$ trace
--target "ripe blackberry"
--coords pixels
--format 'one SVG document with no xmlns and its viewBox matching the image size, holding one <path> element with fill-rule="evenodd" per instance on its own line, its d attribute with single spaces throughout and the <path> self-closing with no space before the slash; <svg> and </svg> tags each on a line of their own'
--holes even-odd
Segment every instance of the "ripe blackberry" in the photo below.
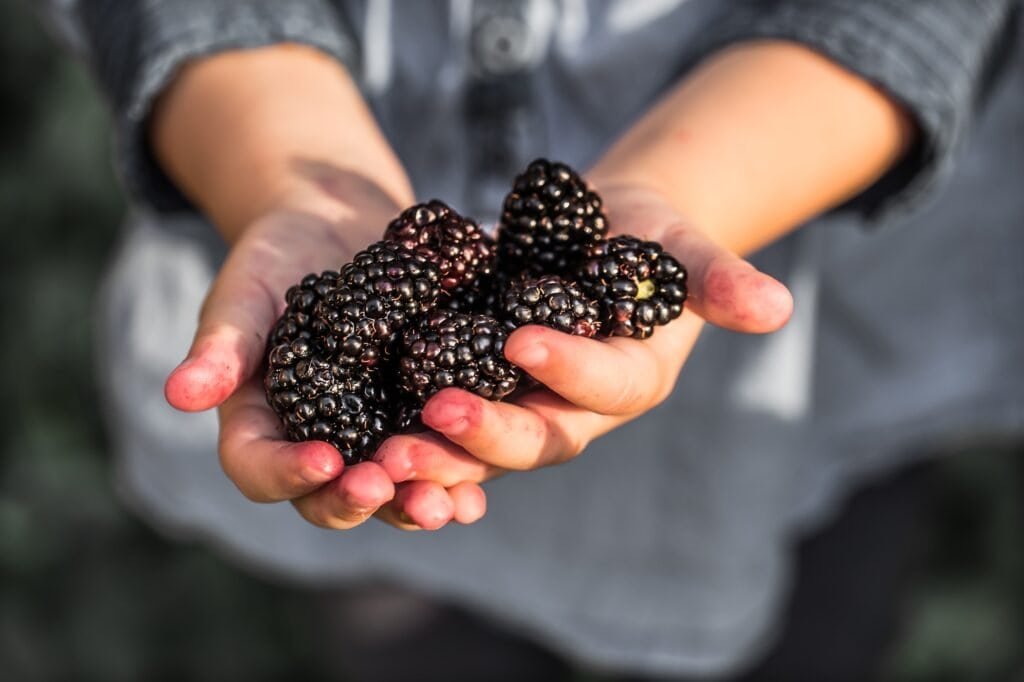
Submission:
<svg viewBox="0 0 1024 682">
<path fill-rule="evenodd" d="M 442 388 L 455 387 L 465 389 L 490 400 L 500 400 L 515 389 L 521 374 L 520 370 L 505 359 L 503 352 L 507 334 L 499 323 L 491 317 L 465 314 L 447 310 L 436 310 L 423 318 L 420 323 L 407 328 L 402 338 L 398 367 L 400 386 L 423 403 Z"/>
<path fill-rule="evenodd" d="M 512 281 L 519 278 L 513 278 L 503 271 L 495 271 L 489 275 L 480 277 L 472 285 L 462 286 L 451 291 L 449 297 L 444 297 L 438 302 L 440 307 L 464 313 L 486 315 L 492 317 L 499 317 L 500 300 L 504 292 Z"/>
<path fill-rule="evenodd" d="M 319 440 L 326 441 L 338 449 L 347 465 L 368 459 L 391 430 L 390 420 L 384 408 L 389 402 L 378 373 L 372 370 L 354 370 L 327 359 L 318 353 L 310 339 L 301 337 L 289 342 L 276 345 L 268 354 L 268 365 L 264 380 L 264 386 L 268 402 L 281 419 L 288 439 L 294 441 Z"/>
<path fill-rule="evenodd" d="M 400 398 L 393 412 L 393 422 L 396 433 L 413 433 L 426 430 L 422 423 L 421 418 L 423 404 L 417 397 L 407 397 Z"/>
<path fill-rule="evenodd" d="M 314 306 L 314 319 L 311 327 L 326 352 L 336 356 L 342 365 L 376 366 L 394 343 L 402 329 L 410 320 L 433 308 L 441 291 L 439 268 L 425 258 L 398 244 L 381 241 L 356 254 L 352 262 L 343 267 L 334 287 Z"/>
<path fill-rule="evenodd" d="M 423 256 L 439 268 L 441 275 L 441 286 L 446 290 L 472 285 L 479 275 L 491 272 L 495 253 L 493 240 L 474 221 L 459 214 L 444 203 L 436 199 L 423 204 L 418 204 L 407 209 L 388 225 L 384 234 L 385 240 L 397 243 Z"/>
<path fill-rule="evenodd" d="M 268 350 L 282 343 L 294 340 L 301 336 L 310 338 L 315 305 L 320 302 L 334 286 L 339 273 L 332 271 L 326 271 L 319 275 L 312 273 L 303 278 L 300 283 L 289 288 L 285 295 L 286 309 L 275 323 L 268 337 Z"/>
<path fill-rule="evenodd" d="M 512 191 L 505 198 L 498 237 L 499 265 L 510 272 L 526 271 L 531 274 L 570 274 L 577 264 L 584 250 L 607 235 L 607 223 L 599 196 L 588 189 L 582 178 L 565 164 L 539 159 L 531 163 L 525 171 L 515 179 Z"/>
<path fill-rule="evenodd" d="M 602 334 L 610 336 L 629 336 L 642 339 L 651 336 L 654 325 L 663 325 L 680 316 L 687 296 L 686 269 L 656 242 L 645 241 L 629 236 L 618 236 L 591 246 L 587 251 L 585 260 L 579 271 L 578 281 L 586 293 L 598 302 L 602 317 Z"/>
<path fill-rule="evenodd" d="M 501 298 L 500 317 L 505 327 L 510 331 L 529 324 L 540 324 L 569 334 L 592 337 L 597 333 L 600 327 L 600 312 L 594 301 L 586 296 L 579 286 L 554 275 L 538 278 L 524 279 L 512 283 L 506 290 Z"/>
</svg>

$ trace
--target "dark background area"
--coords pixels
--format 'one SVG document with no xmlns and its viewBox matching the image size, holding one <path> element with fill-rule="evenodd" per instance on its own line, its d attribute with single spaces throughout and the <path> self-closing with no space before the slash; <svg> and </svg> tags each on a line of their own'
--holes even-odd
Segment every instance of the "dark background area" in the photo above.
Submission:
<svg viewBox="0 0 1024 682">
<path fill-rule="evenodd" d="M 0 0 L 0 304 L 0 372 L 5 378 L 0 405 L 0 680 L 224 680 L 333 679 L 329 657 L 343 655 L 343 643 L 326 641 L 322 628 L 320 594 L 262 582 L 202 546 L 165 539 L 135 518 L 116 497 L 92 361 L 94 299 L 126 205 L 111 170 L 109 122 L 85 70 L 62 53 L 23 4 Z M 890 654 L 885 680 L 996 681 L 1024 679 L 1024 458 L 1018 448 L 998 446 L 962 450 L 938 465 L 925 565 L 915 577 L 904 606 L 905 620 Z"/>
</svg>

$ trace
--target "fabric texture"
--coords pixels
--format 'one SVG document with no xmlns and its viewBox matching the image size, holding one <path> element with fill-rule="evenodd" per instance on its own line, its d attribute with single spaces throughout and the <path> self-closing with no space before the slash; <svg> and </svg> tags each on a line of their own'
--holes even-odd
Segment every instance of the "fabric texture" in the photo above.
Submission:
<svg viewBox="0 0 1024 682">
<path fill-rule="evenodd" d="M 528 633 L 589 667 L 657 675 L 720 675 L 746 666 L 769 647 L 791 577 L 789 548 L 799 535 L 823 523 L 857 485 L 957 439 L 1024 434 L 1024 257 L 1024 195 L 1016 189 L 1024 156 L 1024 59 L 1019 46 L 1024 24 L 1007 14 L 1010 2 L 787 1 L 740 4 L 709 0 L 639 0 L 496 2 L 144 2 L 141 16 L 123 4 L 79 2 L 101 83 L 113 95 L 128 183 L 142 200 L 104 288 L 102 363 L 122 491 L 140 512 L 174 535 L 206 539 L 247 566 L 279 579 L 324 585 L 384 579 L 446 598 Z M 506 169 L 543 154 L 584 168 L 710 46 L 761 36 L 805 41 L 904 100 L 925 131 L 925 144 L 875 200 L 826 215 L 755 256 L 756 265 L 790 285 L 798 305 L 790 325 L 770 337 L 741 336 L 710 327 L 697 343 L 673 395 L 656 410 L 599 440 L 571 464 L 488 483 L 489 515 L 479 524 L 410 536 L 373 522 L 343 534 L 308 526 L 286 505 L 252 505 L 218 469 L 215 416 L 177 414 L 162 401 L 162 381 L 187 350 L 201 300 L 224 253 L 209 228 L 193 213 L 168 214 L 153 168 L 143 163 L 140 127 L 162 85 L 186 56 L 277 39 L 316 41 L 349 64 L 422 199 L 437 196 L 493 221 L 510 178 Z M 994 71 L 996 45 L 1003 30 L 1012 48 Z M 495 126 L 475 126 L 473 116 L 500 109 Z M 980 106 L 976 84 L 991 72 L 991 90 Z M 148 19 L 115 33 L 124 13 Z M 483 165 L 478 149 L 497 160 Z"/>
<path fill-rule="evenodd" d="M 918 124 L 920 139 L 913 152 L 874 187 L 849 204 L 874 218 L 888 208 L 912 210 L 915 198 L 926 197 L 935 184 L 950 172 L 955 149 L 969 127 L 999 48 L 1001 35 L 1007 28 L 1007 18 L 1017 3 L 1006 0 L 812 0 L 744 0 L 711 34 L 707 52 L 737 41 L 776 39 L 796 42 L 815 50 L 871 82 L 902 103 Z"/>
<path fill-rule="evenodd" d="M 213 0 L 131 0 L 74 0 L 70 8 L 85 40 L 84 45 L 96 76 L 109 99 L 115 117 L 120 175 L 127 188 L 139 199 L 161 211 L 187 210 L 188 202 L 155 163 L 147 145 L 145 127 L 154 102 L 184 64 L 200 56 L 226 50 L 252 48 L 282 42 L 299 43 L 318 48 L 351 67 L 357 58 L 353 44 L 331 5 L 324 0 Z"/>
</svg>

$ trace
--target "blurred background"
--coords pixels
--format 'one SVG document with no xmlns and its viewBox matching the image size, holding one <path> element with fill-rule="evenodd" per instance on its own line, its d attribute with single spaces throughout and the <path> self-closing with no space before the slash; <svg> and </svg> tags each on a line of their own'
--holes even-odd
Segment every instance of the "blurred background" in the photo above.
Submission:
<svg viewBox="0 0 1024 682">
<path fill-rule="evenodd" d="M 0 0 L 0 301 L 2 374 L 7 377 L 0 403 L 0 680 L 221 680 L 336 679 L 328 659 L 340 648 L 322 634 L 323 593 L 263 582 L 201 546 L 162 537 L 135 518 L 115 496 L 93 369 L 93 314 L 95 294 L 118 233 L 125 203 L 111 169 L 109 121 L 84 69 L 61 52 L 26 6 L 13 0 Z M 926 561 L 916 571 L 907 592 L 903 625 L 893 644 L 883 680 L 990 681 L 1024 679 L 1024 452 L 998 445 L 958 452 L 940 464 L 929 514 Z"/>
</svg>

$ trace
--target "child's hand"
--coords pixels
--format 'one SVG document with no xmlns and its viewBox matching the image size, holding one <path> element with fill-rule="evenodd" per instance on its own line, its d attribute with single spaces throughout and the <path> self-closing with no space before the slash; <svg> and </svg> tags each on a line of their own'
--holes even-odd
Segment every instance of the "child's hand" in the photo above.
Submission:
<svg viewBox="0 0 1024 682">
<path fill-rule="evenodd" d="M 427 402 L 422 421 L 438 433 L 396 436 L 384 442 L 375 458 L 395 482 L 414 481 L 425 487 L 449 487 L 483 481 L 509 470 L 528 470 L 563 462 L 577 456 L 590 441 L 655 407 L 668 396 L 705 320 L 740 332 L 766 333 L 784 326 L 793 308 L 790 294 L 783 285 L 716 244 L 667 206 L 655 192 L 627 187 L 601 187 L 612 230 L 661 242 L 688 269 L 690 295 L 682 318 L 657 329 L 650 339 L 614 338 L 602 341 L 572 336 L 534 325 L 516 331 L 507 341 L 505 355 L 546 386 L 513 402 L 491 402 L 459 389 L 446 389 Z M 417 516 L 451 517 L 451 512 L 439 504 L 429 510 L 416 509 Z M 409 510 L 410 502 L 399 496 L 384 514 Z"/>
<path fill-rule="evenodd" d="M 345 530 L 360 524 L 396 495 L 396 487 L 381 465 L 370 461 L 344 468 L 340 453 L 325 442 L 285 442 L 279 419 L 266 402 L 262 382 L 262 363 L 267 333 L 284 308 L 283 292 L 307 273 L 340 268 L 357 251 L 380 236 L 384 225 L 402 208 L 368 190 L 361 193 L 365 205 L 329 220 L 313 212 L 276 209 L 253 223 L 233 247 L 204 304 L 196 337 L 187 359 L 170 375 L 165 388 L 167 400 L 180 410 L 195 411 L 219 407 L 220 425 L 219 452 L 223 470 L 248 498 L 261 502 L 291 501 L 302 516 L 315 525 Z M 444 522 L 453 517 L 469 522 L 483 515 L 483 493 L 476 484 L 455 485 L 450 489 L 419 484 L 398 487 L 398 495 L 420 526 L 431 527 L 439 505 L 445 509 Z"/>
</svg>

